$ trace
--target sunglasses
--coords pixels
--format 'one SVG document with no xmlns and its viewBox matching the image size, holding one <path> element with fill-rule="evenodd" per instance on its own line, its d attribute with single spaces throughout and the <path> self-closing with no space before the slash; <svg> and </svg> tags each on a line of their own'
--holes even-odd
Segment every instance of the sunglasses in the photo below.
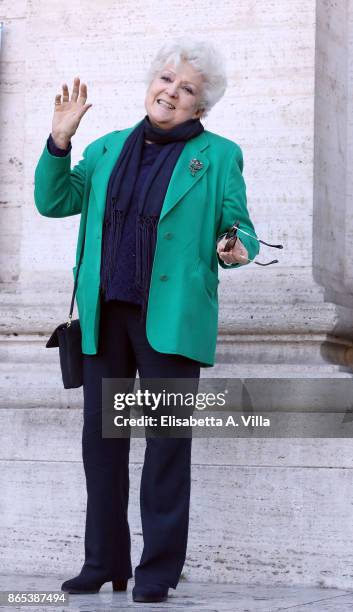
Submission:
<svg viewBox="0 0 353 612">
<path fill-rule="evenodd" d="M 247 232 L 239 228 L 240 221 L 238 219 L 228 230 L 225 236 L 227 241 L 223 250 L 226 252 L 228 252 L 232 250 L 238 238 L 238 231 L 239 231 L 249 236 L 258 242 L 267 246 L 274 248 L 283 249 L 283 245 L 279 244 L 275 245 L 266 242 L 253 236 Z M 276 259 L 266 263 L 264 263 L 246 258 L 245 259 L 249 262 L 253 262 L 258 265 L 267 266 L 278 262 L 278 260 Z"/>
</svg>

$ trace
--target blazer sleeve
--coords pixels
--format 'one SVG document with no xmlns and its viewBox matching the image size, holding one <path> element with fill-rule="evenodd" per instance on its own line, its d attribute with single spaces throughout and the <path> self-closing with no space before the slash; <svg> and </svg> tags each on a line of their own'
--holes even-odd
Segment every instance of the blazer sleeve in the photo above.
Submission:
<svg viewBox="0 0 353 612">
<path fill-rule="evenodd" d="M 236 221 L 240 221 L 239 226 L 238 237 L 244 245 L 248 252 L 249 259 L 254 259 L 259 251 L 259 242 L 257 241 L 254 226 L 249 216 L 247 205 L 246 188 L 245 182 L 243 176 L 243 155 L 239 146 L 237 145 L 233 154 L 231 157 L 225 181 L 223 199 L 221 211 L 221 216 L 217 231 L 217 243 L 221 240 L 228 230 Z M 237 263 L 228 265 L 218 257 L 218 261 L 221 267 L 227 269 L 246 265 Z M 243 230 L 245 233 L 239 230 Z"/>
<path fill-rule="evenodd" d="M 59 218 L 73 215 L 81 213 L 82 209 L 86 174 L 86 157 L 87 147 L 83 153 L 83 157 L 75 167 L 71 170 L 71 153 L 61 157 L 56 156 L 50 153 L 46 144 L 36 167 L 34 185 L 34 196 L 35 204 L 40 214 L 49 217 Z"/>
</svg>

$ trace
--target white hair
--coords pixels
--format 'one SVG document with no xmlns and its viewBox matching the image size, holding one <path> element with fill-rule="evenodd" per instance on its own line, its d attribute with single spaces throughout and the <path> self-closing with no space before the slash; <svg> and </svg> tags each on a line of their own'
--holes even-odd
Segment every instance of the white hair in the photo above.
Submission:
<svg viewBox="0 0 353 612">
<path fill-rule="evenodd" d="M 148 87 L 158 72 L 162 70 L 166 64 L 171 63 L 176 66 L 183 61 L 187 61 L 202 75 L 204 84 L 201 94 L 201 103 L 200 108 L 204 109 L 202 117 L 206 117 L 211 108 L 221 99 L 225 92 L 227 85 L 227 79 L 225 67 L 225 60 L 223 56 L 211 43 L 204 41 L 199 41 L 182 38 L 174 41 L 165 43 L 159 50 L 153 60 L 146 77 L 146 83 Z"/>
</svg>

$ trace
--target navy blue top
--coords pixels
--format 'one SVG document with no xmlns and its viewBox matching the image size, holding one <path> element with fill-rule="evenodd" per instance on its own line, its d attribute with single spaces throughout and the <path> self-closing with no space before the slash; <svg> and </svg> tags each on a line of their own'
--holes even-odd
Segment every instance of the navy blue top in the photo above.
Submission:
<svg viewBox="0 0 353 612">
<path fill-rule="evenodd" d="M 142 304 L 142 297 L 141 293 L 135 285 L 136 238 L 137 208 L 140 192 L 151 168 L 163 145 L 161 144 L 151 143 L 153 144 L 144 144 L 139 171 L 129 208 L 126 216 L 118 252 L 118 265 L 111 283 L 109 293 L 103 297 L 105 301 L 114 300 L 119 300 L 136 304 Z M 66 150 L 57 147 L 50 134 L 47 143 L 48 150 L 52 155 L 59 156 L 65 156 L 71 151 L 71 143 Z"/>
</svg>

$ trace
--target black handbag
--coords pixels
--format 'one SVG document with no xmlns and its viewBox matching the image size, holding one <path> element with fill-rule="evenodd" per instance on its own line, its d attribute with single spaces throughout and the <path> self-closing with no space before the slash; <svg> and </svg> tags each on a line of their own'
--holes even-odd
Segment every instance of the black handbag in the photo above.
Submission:
<svg viewBox="0 0 353 612">
<path fill-rule="evenodd" d="M 84 246 L 84 239 L 83 242 L 80 257 L 76 270 L 74 285 L 69 314 L 67 322 L 59 325 L 52 334 L 46 344 L 46 348 L 59 347 L 59 352 L 60 362 L 63 384 L 65 389 L 77 388 L 83 385 L 83 359 L 81 346 L 82 338 L 80 323 L 79 319 L 72 320 L 72 316 L 77 288 L 78 277 L 82 259 Z"/>
</svg>

